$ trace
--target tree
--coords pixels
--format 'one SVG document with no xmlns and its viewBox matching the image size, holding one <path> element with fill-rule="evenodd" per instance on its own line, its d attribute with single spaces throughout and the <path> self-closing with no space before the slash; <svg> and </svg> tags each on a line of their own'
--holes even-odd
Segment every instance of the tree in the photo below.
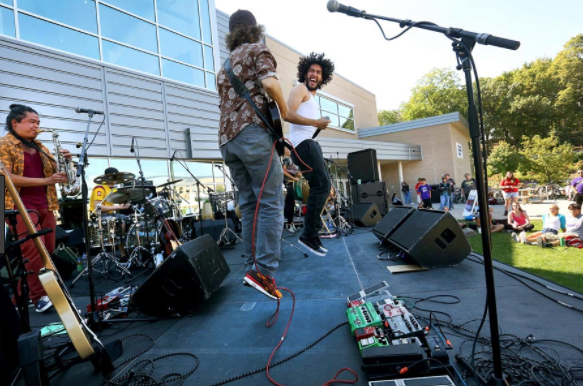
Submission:
<svg viewBox="0 0 583 386">
<path fill-rule="evenodd" d="M 402 105 L 401 112 L 403 120 L 406 121 L 423 118 L 455 112 L 459 112 L 464 116 L 467 109 L 467 100 L 465 88 L 461 83 L 459 76 L 454 70 L 448 69 L 434 69 L 423 77 L 413 89 L 411 97 L 408 102 Z"/>
<path fill-rule="evenodd" d="M 538 181 L 547 183 L 560 181 L 568 178 L 573 162 L 575 158 L 572 145 L 565 143 L 561 144 L 559 139 L 553 130 L 548 138 L 544 138 L 538 135 L 532 137 L 524 136 L 520 153 L 524 156 L 525 160 L 524 166 L 526 171 L 532 172 Z"/>
<path fill-rule="evenodd" d="M 378 113 L 378 117 L 379 125 L 381 126 L 388 125 L 401 122 L 403 121 L 400 110 L 380 110 Z"/>
<path fill-rule="evenodd" d="M 519 153 L 509 144 L 507 142 L 501 141 L 497 146 L 493 148 L 487 160 L 488 164 L 488 175 L 500 174 L 504 174 L 508 171 L 515 172 L 520 169 L 523 162 L 523 156 Z"/>
</svg>

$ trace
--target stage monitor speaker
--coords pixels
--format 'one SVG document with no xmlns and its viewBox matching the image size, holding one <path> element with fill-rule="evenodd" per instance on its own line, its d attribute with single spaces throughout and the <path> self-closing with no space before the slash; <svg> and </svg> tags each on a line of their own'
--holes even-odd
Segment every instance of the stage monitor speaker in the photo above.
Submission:
<svg viewBox="0 0 583 386">
<path fill-rule="evenodd" d="M 363 227 L 372 227 L 376 225 L 382 218 L 379 210 L 376 204 L 372 203 L 365 204 L 353 204 L 352 213 L 354 220 L 355 225 Z"/>
<path fill-rule="evenodd" d="M 152 274 L 138 289 L 132 297 L 132 302 L 139 311 L 147 315 L 156 316 L 183 316 L 194 312 L 202 302 L 210 297 L 219 287 L 230 271 L 229 267 L 226 262 L 215 241 L 208 235 L 204 235 L 177 248 Z"/>
<path fill-rule="evenodd" d="M 408 206 L 396 206 L 388 212 L 388 214 L 383 217 L 372 230 L 373 234 L 381 241 L 386 240 L 390 236 L 404 223 L 406 219 L 416 211 L 416 209 Z"/>
<path fill-rule="evenodd" d="M 350 183 L 355 184 L 361 179 L 361 183 L 374 182 L 379 180 L 379 174 L 376 150 L 374 149 L 364 149 L 364 150 L 348 153 L 347 158 L 348 168 L 352 178 Z"/>
<path fill-rule="evenodd" d="M 375 203 L 379 209 L 382 216 L 386 215 L 388 208 L 388 197 L 384 180 L 383 181 L 371 182 L 351 186 L 351 190 L 354 202 L 359 203 Z"/>
<path fill-rule="evenodd" d="M 471 248 L 457 220 L 448 212 L 433 210 L 418 209 L 408 217 L 404 223 L 389 237 L 388 241 L 406 253 L 421 266 L 427 268 L 435 268 L 453 266 L 457 265 L 471 253 Z"/>
</svg>

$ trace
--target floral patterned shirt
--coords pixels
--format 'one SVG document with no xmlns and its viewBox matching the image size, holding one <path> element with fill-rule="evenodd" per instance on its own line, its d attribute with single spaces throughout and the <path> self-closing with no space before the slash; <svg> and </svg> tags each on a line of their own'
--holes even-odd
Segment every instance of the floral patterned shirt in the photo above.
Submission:
<svg viewBox="0 0 583 386">
<path fill-rule="evenodd" d="M 10 169 L 12 174 L 22 176 L 24 172 L 24 154 L 21 142 L 14 136 L 10 132 L 0 139 L 0 158 L 5 167 Z M 48 185 L 46 191 L 48 206 L 49 211 L 54 211 L 59 209 L 57 193 L 54 185 Z M 44 177 L 48 177 L 55 173 L 53 165 L 47 156 L 40 152 L 43 167 Z M 5 209 L 10 210 L 14 209 L 14 202 L 7 188 L 5 190 Z M 45 153 L 50 154 L 49 149 L 37 140 L 33 140 Z M 16 187 L 16 191 L 20 192 L 20 188 Z"/>
<path fill-rule="evenodd" d="M 231 65 L 234 73 L 247 87 L 250 91 L 252 99 L 262 113 L 266 116 L 268 98 L 264 92 L 261 82 L 267 77 L 277 77 L 276 69 L 277 63 L 268 47 L 261 43 L 246 43 L 237 47 L 230 53 Z M 219 146 L 222 146 L 234 138 L 248 125 L 254 123 L 265 128 L 265 126 L 251 105 L 243 98 L 239 96 L 231 86 L 229 79 L 223 66 L 219 72 L 217 83 L 220 100 L 220 115 Z"/>
</svg>

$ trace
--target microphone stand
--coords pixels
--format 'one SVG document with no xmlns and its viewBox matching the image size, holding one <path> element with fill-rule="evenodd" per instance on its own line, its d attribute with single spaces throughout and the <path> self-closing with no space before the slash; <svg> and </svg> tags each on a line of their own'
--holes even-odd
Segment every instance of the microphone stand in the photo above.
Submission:
<svg viewBox="0 0 583 386">
<path fill-rule="evenodd" d="M 199 223 L 201 232 L 200 236 L 197 235 L 197 238 L 201 236 L 204 235 L 204 231 L 202 219 L 202 210 L 200 196 L 200 186 L 206 189 L 208 193 L 215 192 L 211 188 L 206 186 L 199 181 L 192 173 L 189 169 L 184 161 L 184 159 L 180 157 L 176 157 L 177 161 L 189 174 L 193 178 L 196 183 L 197 189 L 197 198 L 199 213 Z"/>
<path fill-rule="evenodd" d="M 138 165 L 140 177 L 142 184 L 142 198 L 144 202 L 144 211 L 145 215 L 143 216 L 144 220 L 144 224 L 146 237 L 146 242 L 149 248 L 147 248 L 151 251 L 152 259 L 155 264 L 155 248 L 157 247 L 151 244 L 150 233 L 150 229 L 148 223 L 148 216 L 145 209 L 147 202 L 145 191 L 145 179 L 142 168 L 139 153 L 139 148 L 138 139 L 134 137 L 136 144 L 137 152 L 132 147 L 130 150 L 134 155 Z M 140 260 L 142 262 L 141 249 L 138 250 Z M 157 213 L 155 209 L 154 207 L 154 212 Z M 156 232 L 156 229 L 153 231 Z"/>
<path fill-rule="evenodd" d="M 485 161 L 482 154 L 482 146 L 480 139 L 485 143 L 484 133 L 479 131 L 478 114 L 474 100 L 472 77 L 472 68 L 473 60 L 471 54 L 476 42 L 516 50 L 520 46 L 520 42 L 494 36 L 467 31 L 457 28 L 445 28 L 429 22 L 414 22 L 410 20 L 404 20 L 369 14 L 363 11 L 348 9 L 353 13 L 349 16 L 360 16 L 366 19 L 375 21 L 380 27 L 384 37 L 388 40 L 376 18 L 397 23 L 402 28 L 406 26 L 424 29 L 443 34 L 453 41 L 453 49 L 456 54 L 456 59 L 458 63 L 457 70 L 464 70 L 468 100 L 468 116 L 469 130 L 472 142 L 472 148 L 474 152 L 474 164 L 476 171 L 476 180 L 479 208 L 488 208 L 486 189 L 486 171 L 484 167 Z M 487 293 L 487 299 L 492 349 L 493 371 L 487 381 L 487 385 L 506 385 L 506 378 L 502 366 L 502 362 L 494 277 L 492 258 L 490 226 L 483 226 L 482 231 L 482 237 L 484 264 Z M 488 210 L 480 210 L 480 220 L 482 224 L 490 224 Z"/>
</svg>

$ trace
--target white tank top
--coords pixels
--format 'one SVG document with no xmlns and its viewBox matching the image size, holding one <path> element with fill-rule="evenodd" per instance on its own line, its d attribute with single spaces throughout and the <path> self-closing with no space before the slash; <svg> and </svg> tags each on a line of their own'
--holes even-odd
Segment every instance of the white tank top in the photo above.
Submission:
<svg viewBox="0 0 583 386">
<path fill-rule="evenodd" d="M 295 148 L 303 141 L 307 139 L 311 139 L 316 130 L 316 128 L 312 126 L 301 125 L 290 123 L 290 136 L 289 138 Z M 310 119 L 316 119 L 320 118 L 319 107 L 317 102 L 310 92 L 310 98 L 305 102 L 301 103 L 297 110 L 297 114 Z"/>
</svg>

